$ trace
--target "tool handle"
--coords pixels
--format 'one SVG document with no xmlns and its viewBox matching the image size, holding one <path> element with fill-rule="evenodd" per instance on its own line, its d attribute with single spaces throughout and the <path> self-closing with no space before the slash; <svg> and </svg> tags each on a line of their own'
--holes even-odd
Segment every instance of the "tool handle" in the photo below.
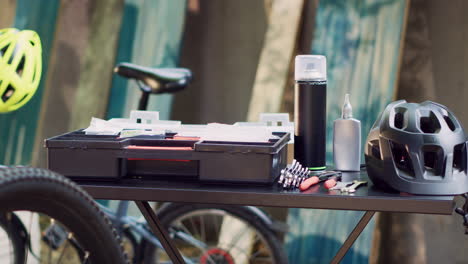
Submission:
<svg viewBox="0 0 468 264">
<path fill-rule="evenodd" d="M 329 189 L 335 186 L 336 186 L 337 182 L 337 180 L 334 176 L 333 178 L 331 178 L 325 181 L 324 186 L 327 189 Z"/>
<path fill-rule="evenodd" d="M 309 178 L 305 180 L 305 181 L 300 184 L 299 189 L 302 191 L 306 190 L 311 187 L 311 186 L 316 184 L 320 182 L 320 181 L 319 177 L 315 176 L 313 176 Z"/>
</svg>

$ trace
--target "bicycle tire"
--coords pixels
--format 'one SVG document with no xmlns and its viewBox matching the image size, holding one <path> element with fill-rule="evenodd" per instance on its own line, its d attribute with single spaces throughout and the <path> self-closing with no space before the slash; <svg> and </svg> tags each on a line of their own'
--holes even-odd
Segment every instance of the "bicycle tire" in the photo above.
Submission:
<svg viewBox="0 0 468 264">
<path fill-rule="evenodd" d="M 17 264 L 21 264 L 25 263 L 27 246 L 26 235 L 24 231 L 24 228 L 19 218 L 15 214 L 11 214 L 7 215 L 2 213 L 0 216 L 0 228 L 3 229 L 12 245 L 13 253 L 13 263 Z"/>
<path fill-rule="evenodd" d="M 260 221 L 256 215 L 242 206 L 217 205 L 201 204 L 180 204 L 172 203 L 162 207 L 157 213 L 159 219 L 164 227 L 168 228 L 172 222 L 180 216 L 199 210 L 214 209 L 225 211 L 245 221 L 253 227 L 263 236 L 271 251 L 273 259 L 273 263 L 280 264 L 288 263 L 286 255 L 280 241 L 273 230 L 266 226 L 264 222 Z M 157 249 L 150 243 L 143 240 L 141 244 L 145 256 L 144 261 L 145 264 L 152 264 L 156 263 L 156 255 Z"/>
<path fill-rule="evenodd" d="M 118 236 L 110 221 L 98 207 L 90 196 L 74 183 L 66 178 L 49 170 L 25 167 L 8 167 L 6 168 L 0 168 L 0 212 L 11 212 L 19 210 L 31 211 L 44 214 L 62 223 L 68 229 L 72 231 L 77 240 L 89 253 L 89 259 L 91 263 L 128 263 Z"/>
</svg>

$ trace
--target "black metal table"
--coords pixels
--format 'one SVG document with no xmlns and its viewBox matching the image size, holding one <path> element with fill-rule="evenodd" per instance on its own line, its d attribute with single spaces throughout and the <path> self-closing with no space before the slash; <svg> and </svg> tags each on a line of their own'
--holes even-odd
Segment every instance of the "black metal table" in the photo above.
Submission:
<svg viewBox="0 0 468 264">
<path fill-rule="evenodd" d="M 377 211 L 449 215 L 453 213 L 454 205 L 454 196 L 419 196 L 397 193 L 387 193 L 377 189 L 369 182 L 368 186 L 361 187 L 353 194 L 342 194 L 337 191 L 328 191 L 321 185 L 317 185 L 304 192 L 284 190 L 276 185 L 268 186 L 220 184 L 211 184 L 196 182 L 188 182 L 161 180 L 122 179 L 118 182 L 104 182 L 77 180 L 75 181 L 96 199 L 123 200 L 134 200 L 152 230 L 159 239 L 170 257 L 173 263 L 184 263 L 180 254 L 173 244 L 167 232 L 162 226 L 148 202 L 152 201 L 242 205 L 279 207 L 345 210 L 353 210 L 366 211 L 335 256 L 331 263 L 339 263 L 349 249 Z M 354 179 L 367 179 L 366 172 L 343 174 L 343 180 L 348 181 Z"/>
</svg>

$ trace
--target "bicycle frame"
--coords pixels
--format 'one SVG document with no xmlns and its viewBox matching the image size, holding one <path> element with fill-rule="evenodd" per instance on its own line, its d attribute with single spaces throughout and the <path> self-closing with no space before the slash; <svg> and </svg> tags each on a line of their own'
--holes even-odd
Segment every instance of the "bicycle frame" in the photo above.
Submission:
<svg viewBox="0 0 468 264">
<path fill-rule="evenodd" d="M 129 205 L 129 201 L 120 201 L 118 205 L 117 211 L 115 214 L 108 208 L 99 204 L 100 207 L 114 224 L 118 230 L 121 235 L 122 231 L 122 227 L 128 226 L 131 230 L 156 247 L 160 249 L 164 250 L 163 246 L 159 241 L 147 227 L 145 222 L 140 221 L 134 217 L 127 215 Z M 176 237 L 180 238 L 193 245 L 202 249 L 206 250 L 207 246 L 205 244 L 182 232 L 175 232 Z M 183 256 L 184 259 L 187 264 L 191 264 L 195 262 Z"/>
<path fill-rule="evenodd" d="M 162 245 L 157 238 L 156 238 L 148 227 L 146 221 L 142 221 L 134 217 L 127 215 L 129 205 L 130 201 L 119 201 L 117 209 L 115 213 L 111 210 L 103 205 L 99 205 L 100 207 L 114 224 L 119 233 L 122 234 L 124 226 L 130 228 L 130 230 L 158 248 L 164 250 Z M 287 226 L 281 222 L 272 221 L 263 211 L 256 207 L 250 206 L 243 206 L 254 215 L 256 215 L 258 220 L 262 222 L 273 231 L 282 233 L 287 232 Z M 173 236 L 186 242 L 204 251 L 208 250 L 208 246 L 204 243 L 189 235 L 182 231 L 169 229 L 169 231 Z M 183 256 L 186 263 L 194 263 L 191 260 Z"/>
</svg>

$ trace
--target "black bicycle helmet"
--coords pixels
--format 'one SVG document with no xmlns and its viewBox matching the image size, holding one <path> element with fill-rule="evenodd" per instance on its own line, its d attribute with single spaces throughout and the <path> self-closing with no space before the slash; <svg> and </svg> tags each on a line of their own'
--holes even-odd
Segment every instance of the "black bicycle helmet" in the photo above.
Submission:
<svg viewBox="0 0 468 264">
<path fill-rule="evenodd" d="M 376 186 L 414 194 L 447 195 L 459 194 L 468 192 L 467 161 L 467 149 L 465 133 L 461 125 L 452 112 L 444 106 L 433 102 L 427 101 L 420 104 L 408 103 L 403 99 L 389 104 L 381 114 L 372 127 L 367 139 L 365 149 L 365 155 L 367 170 L 369 177 Z"/>
</svg>

